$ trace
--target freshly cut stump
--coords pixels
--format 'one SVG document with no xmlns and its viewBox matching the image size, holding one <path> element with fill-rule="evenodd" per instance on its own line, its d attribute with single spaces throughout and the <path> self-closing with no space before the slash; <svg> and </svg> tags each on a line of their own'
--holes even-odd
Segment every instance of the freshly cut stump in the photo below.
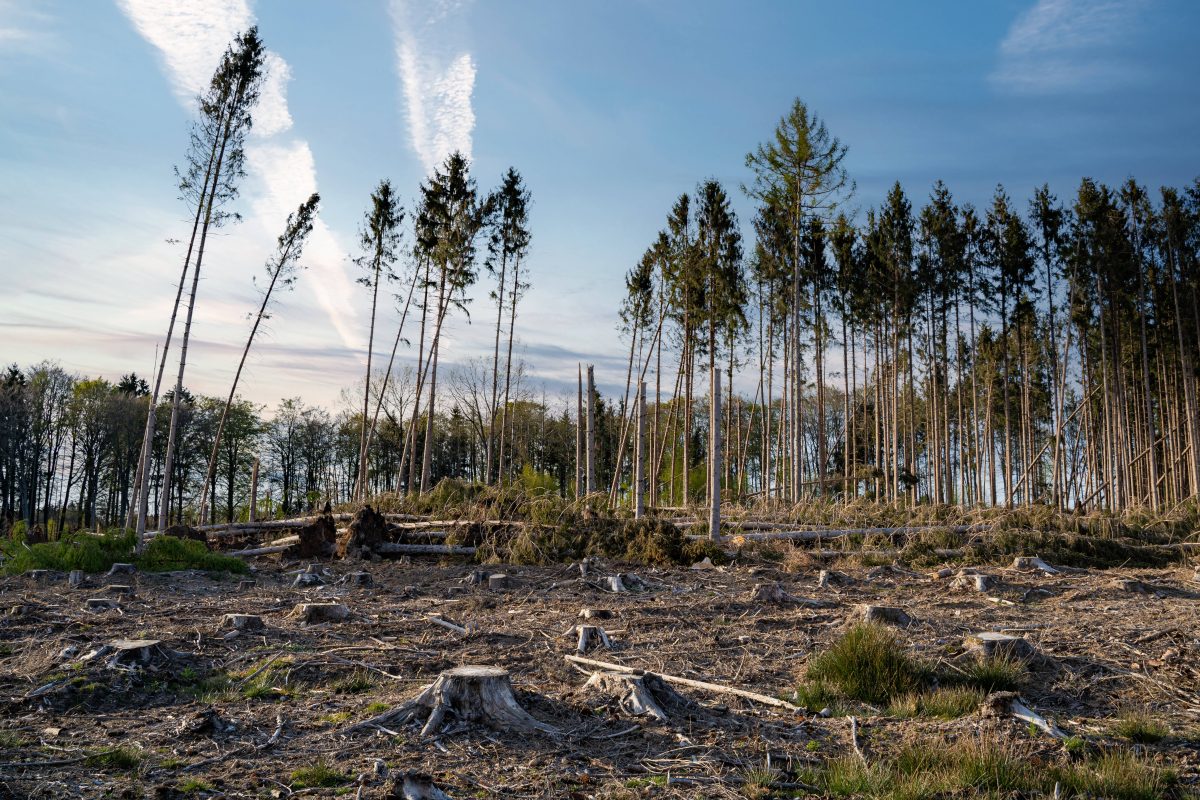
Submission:
<svg viewBox="0 0 1200 800">
<path fill-rule="evenodd" d="M 294 618 L 298 619 L 304 624 L 312 624 L 326 622 L 339 622 L 348 619 L 350 615 L 349 609 L 344 604 L 336 603 L 301 603 L 296 605 L 290 615 Z"/>
<path fill-rule="evenodd" d="M 264 629 L 265 625 L 261 617 L 257 615 L 234 613 L 228 613 L 223 616 L 220 625 L 220 629 L 229 629 L 241 631 L 256 631 Z"/>
<path fill-rule="evenodd" d="M 607 632 L 600 626 L 585 624 L 577 624 L 570 629 L 563 635 L 570 636 L 577 636 L 577 642 L 576 651 L 581 654 L 586 652 L 593 647 L 604 649 L 612 649 L 612 642 Z"/>
<path fill-rule="evenodd" d="M 500 573 L 488 575 L 488 588 L 492 591 L 506 591 L 515 588 L 515 581 L 506 574 Z"/>
<path fill-rule="evenodd" d="M 459 666 L 441 673 L 435 682 L 424 688 L 418 696 L 394 710 L 352 726 L 347 732 L 355 732 L 366 728 L 402 725 L 414 719 L 425 718 L 420 735 L 424 737 L 435 736 L 454 720 L 469 724 L 482 724 L 499 731 L 540 732 L 557 736 L 557 729 L 532 717 L 518 704 L 513 694 L 509 673 L 504 669 L 488 666 Z"/>
<path fill-rule="evenodd" d="M 913 622 L 912 618 L 900 608 L 868 605 L 859 605 L 858 609 L 862 622 L 875 623 L 907 627 Z"/>
<path fill-rule="evenodd" d="M 964 642 L 964 646 L 967 651 L 975 653 L 982 661 L 997 658 L 1021 661 L 1031 659 L 1037 654 L 1033 645 L 1023 638 L 997 632 L 979 632 L 968 636 Z"/>
<path fill-rule="evenodd" d="M 677 693 L 660 677 L 653 673 L 630 674 L 607 671 L 597 671 L 591 675 L 584 688 L 589 688 L 614 697 L 620 710 L 631 716 L 651 715 L 664 724 L 670 721 L 666 708 L 684 708 L 692 705 L 687 699 Z"/>
</svg>

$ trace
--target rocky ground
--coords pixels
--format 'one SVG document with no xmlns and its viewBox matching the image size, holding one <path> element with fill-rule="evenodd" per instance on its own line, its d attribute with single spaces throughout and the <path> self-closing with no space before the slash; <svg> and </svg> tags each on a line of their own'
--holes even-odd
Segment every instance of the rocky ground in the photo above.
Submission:
<svg viewBox="0 0 1200 800">
<path fill-rule="evenodd" d="M 1055 574 L 1003 565 L 977 567 L 986 578 L 893 565 L 869 566 L 854 557 L 822 561 L 786 545 L 741 556 L 727 567 L 665 569 L 605 562 L 547 567 L 486 567 L 509 578 L 492 580 L 467 561 L 279 562 L 278 555 L 256 558 L 251 579 L 194 572 L 97 575 L 74 587 L 62 573 L 0 578 L 0 797 L 141 797 L 438 796 L 402 782 L 405 773 L 425 773 L 447 797 L 584 798 L 816 796 L 847 793 L 812 776 L 832 764 L 884 764 L 914 742 L 977 741 L 1041 764 L 1083 758 L 1082 751 L 1129 751 L 1150 769 L 1172 769 L 1178 797 L 1200 783 L 1200 590 L 1191 565 L 1158 569 L 1063 570 Z M 1024 706 L 1047 718 L 1067 739 L 1059 739 L 1008 715 L 903 713 L 903 702 L 885 706 L 821 700 L 804 688 L 807 663 L 863 615 L 863 605 L 898 607 L 911 619 L 890 627 L 909 652 L 940 674 L 951 674 L 973 657 L 964 643 L 973 633 L 996 632 L 1023 638 L 1030 648 L 1018 691 Z M 355 725 L 403 707 L 443 672 L 459 665 L 490 665 L 508 670 L 516 699 L 539 727 L 525 728 L 500 714 L 493 726 L 461 718 L 452 707 L 430 736 L 420 736 L 428 711 L 355 729 Z M 588 649 L 585 657 L 822 708 L 794 709 L 678 683 L 662 703 L 666 721 L 622 708 L 612 686 L 584 687 L 594 667 L 573 663 L 579 623 L 603 627 L 613 646 Z M 1160 742 L 1134 743 L 1120 725 L 1132 710 L 1166 730 Z M 296 609 L 315 602 L 343 604 L 346 618 L 321 621 L 328 609 Z M 627 592 L 609 592 L 609 578 L 620 573 Z M 257 615 L 257 620 L 223 620 L 228 614 Z"/>
</svg>

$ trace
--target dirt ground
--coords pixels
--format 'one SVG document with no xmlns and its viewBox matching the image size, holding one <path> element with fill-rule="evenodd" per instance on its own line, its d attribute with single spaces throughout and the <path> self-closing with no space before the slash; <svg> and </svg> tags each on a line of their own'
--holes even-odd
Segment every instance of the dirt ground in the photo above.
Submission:
<svg viewBox="0 0 1200 800">
<path fill-rule="evenodd" d="M 785 546 L 713 569 L 661 568 L 594 562 L 583 579 L 579 567 L 484 567 L 514 579 L 507 591 L 470 582 L 478 566 L 462 561 L 318 562 L 319 585 L 292 586 L 307 563 L 255 558 L 253 580 L 193 572 L 88 577 L 91 585 L 71 587 L 64 574 L 0 578 L 0 797 L 385 797 L 392 779 L 409 771 L 428 773 L 449 797 L 579 798 L 808 796 L 799 774 L 804 766 L 855 755 L 848 714 L 856 716 L 857 742 L 866 760 L 884 758 L 904 741 L 935 737 L 989 736 L 1035 750 L 1061 751 L 1061 744 L 1017 720 L 897 718 L 870 706 L 835 710 L 827 717 L 677 685 L 689 703 L 664 723 L 622 713 L 612 698 L 583 687 L 588 675 L 563 659 L 577 648 L 571 630 L 583 608 L 614 612 L 596 623 L 609 631 L 614 649 L 590 651 L 588 657 L 790 699 L 812 654 L 828 647 L 867 604 L 901 607 L 914 621 L 894 631 L 910 650 L 929 664 L 953 665 L 968 634 L 990 630 L 1024 636 L 1038 652 L 1020 692 L 1027 704 L 1072 735 L 1098 745 L 1113 741 L 1112 721 L 1125 708 L 1148 710 L 1171 729 L 1160 744 L 1133 746 L 1149 760 L 1174 767 L 1186 787 L 1200 784 L 1200 591 L 1190 565 L 1154 570 L 1065 570 L 1056 576 L 999 565 L 980 568 L 998 582 L 984 592 L 907 567 L 819 561 Z M 518 699 L 531 716 L 558 729 L 556 736 L 454 723 L 435 738 L 420 738 L 420 721 L 348 734 L 348 727 L 411 699 L 443 670 L 469 663 L 507 668 Z M 350 619 L 307 625 L 290 613 L 299 602 L 345 603 Z M 824 600 L 826 607 L 752 600 L 754 585 L 776 583 L 792 597 Z M 260 614 L 266 629 L 239 633 L 219 627 L 224 613 Z M 619 572 L 638 576 L 641 590 L 613 594 L 603 588 L 604 579 Z M 338 579 L 357 570 L 370 573 L 373 587 L 349 586 Z M 121 652 L 97 649 L 123 640 L 157 641 Z M 114 609 L 88 611 L 85 601 L 103 596 L 117 601 Z M 471 630 L 467 637 L 430 621 L 431 614 Z M 828 586 L 818 587 L 819 570 L 832 570 Z M 105 588 L 110 584 L 130 585 L 132 596 Z M 775 788 L 755 793 L 766 773 Z"/>
</svg>

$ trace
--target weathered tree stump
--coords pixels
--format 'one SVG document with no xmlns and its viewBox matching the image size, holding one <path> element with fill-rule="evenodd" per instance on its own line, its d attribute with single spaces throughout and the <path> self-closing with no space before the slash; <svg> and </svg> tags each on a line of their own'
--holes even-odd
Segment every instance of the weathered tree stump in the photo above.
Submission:
<svg viewBox="0 0 1200 800">
<path fill-rule="evenodd" d="M 1024 638 L 1003 633 L 995 632 L 980 632 L 967 636 L 964 642 L 964 647 L 968 652 L 973 653 L 981 660 L 1002 659 L 1020 661 L 1031 659 L 1036 655 L 1036 649 Z"/>
<path fill-rule="evenodd" d="M 479 586 L 488 581 L 490 574 L 487 570 L 478 569 L 473 571 L 463 580 L 467 585 L 474 586 Z"/>
<path fill-rule="evenodd" d="M 132 586 L 121 584 L 110 584 L 102 590 L 105 594 L 128 597 L 134 595 L 134 590 Z"/>
<path fill-rule="evenodd" d="M 511 577 L 506 574 L 500 573 L 488 575 L 488 589 L 491 591 L 506 591 L 515 588 L 515 582 Z"/>
<path fill-rule="evenodd" d="M 907 627 L 913 623 L 912 618 L 900 608 L 869 605 L 857 605 L 858 614 L 863 622 Z"/>
<path fill-rule="evenodd" d="M 386 800 L 453 800 L 437 787 L 430 776 L 419 773 L 408 773 L 393 783 Z"/>
<path fill-rule="evenodd" d="M 222 618 L 219 626 L 221 629 L 242 631 L 246 632 L 263 630 L 265 625 L 261 617 L 257 615 L 236 613 L 226 613 Z"/>
<path fill-rule="evenodd" d="M 509 674 L 506 670 L 489 666 L 459 666 L 441 673 L 435 682 L 424 688 L 416 698 L 393 710 L 355 725 L 348 729 L 350 733 L 365 729 L 401 725 L 415 719 L 425 719 L 420 735 L 424 737 L 434 736 L 454 720 L 469 724 L 482 724 L 502 732 L 540 732 L 550 735 L 558 735 L 557 729 L 532 717 L 518 704 L 513 694 Z"/>
<path fill-rule="evenodd" d="M 593 689 L 613 697 L 619 709 L 624 713 L 631 716 L 650 715 L 660 722 L 666 723 L 671 720 L 667 709 L 682 709 L 695 705 L 672 689 L 661 677 L 653 673 L 630 674 L 607 671 L 597 671 L 591 675 L 584 688 Z"/>
<path fill-rule="evenodd" d="M 97 612 L 119 608 L 117 602 L 109 598 L 90 598 L 85 601 L 85 605 L 88 611 Z"/>
<path fill-rule="evenodd" d="M 362 588 L 369 588 L 374 586 L 373 578 L 369 572 L 362 571 L 348 573 L 339 580 L 339 583 L 350 586 Z"/>
<path fill-rule="evenodd" d="M 328 622 L 342 622 L 350 617 L 349 609 L 344 604 L 336 603 L 301 603 L 296 605 L 289 616 L 299 621 L 303 624 L 314 624 Z"/>
<path fill-rule="evenodd" d="M 994 581 L 993 577 L 980 573 L 965 571 L 960 571 L 955 578 L 952 585 L 956 588 L 968 588 L 978 592 L 984 592 L 992 588 Z"/>
<path fill-rule="evenodd" d="M 86 573 L 82 570 L 73 570 L 69 573 L 68 582 L 72 588 L 78 588 L 84 586 L 87 582 Z"/>
<path fill-rule="evenodd" d="M 136 574 L 136 566 L 130 563 L 114 563 L 107 574 L 108 576 L 125 575 Z"/>
<path fill-rule="evenodd" d="M 601 627 L 593 625 L 582 624 L 573 626 L 565 632 L 563 636 L 577 636 L 577 642 L 576 651 L 582 655 L 594 646 L 603 649 L 612 649 L 612 642 L 606 631 Z"/>
<path fill-rule="evenodd" d="M 50 575 L 49 570 L 43 569 L 32 569 L 25 572 L 25 577 L 32 582 L 36 584 L 42 584 L 48 582 Z"/>
<path fill-rule="evenodd" d="M 320 573 L 320 568 L 314 564 L 310 564 L 303 572 L 298 573 L 292 584 L 292 588 L 299 588 L 323 585 L 325 581 Z"/>
<path fill-rule="evenodd" d="M 256 581 L 252 579 L 245 579 L 238 582 L 237 591 L 248 591 L 254 589 L 256 586 Z"/>
<path fill-rule="evenodd" d="M 829 602 L 796 596 L 789 593 L 778 583 L 770 583 L 766 584 L 755 584 L 751 590 L 750 595 L 751 602 L 780 605 L 787 604 L 793 604 L 816 608 L 823 608 L 830 607 L 835 604 Z"/>
</svg>

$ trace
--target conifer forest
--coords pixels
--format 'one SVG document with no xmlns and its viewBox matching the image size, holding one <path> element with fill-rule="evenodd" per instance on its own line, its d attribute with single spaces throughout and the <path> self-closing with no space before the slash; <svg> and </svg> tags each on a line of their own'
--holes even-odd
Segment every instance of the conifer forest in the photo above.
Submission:
<svg viewBox="0 0 1200 800">
<path fill-rule="evenodd" d="M 306 248 L 330 192 L 301 199 L 252 273 L 256 294 L 227 386 L 202 394 L 188 362 L 196 312 L 213 292 L 205 249 L 240 235 L 249 144 L 273 64 L 261 31 L 251 26 L 227 44 L 178 144 L 179 261 L 161 264 L 175 291 L 155 336 L 154 366 L 106 376 L 5 358 L 0 393 L 0 797 L 759 798 L 1186 798 L 1200 795 L 1200 177 L 1181 175 L 1174 186 L 1083 179 L 1067 194 L 1041 185 L 1001 185 L 979 206 L 956 198 L 953 184 L 893 184 L 882 198 L 860 193 L 847 156 L 856 146 L 801 97 L 784 105 L 743 157 L 676 189 L 643 250 L 601 277 L 624 290 L 609 314 L 622 359 L 573 365 L 570 385 L 545 381 L 522 345 L 523 313 L 544 297 L 530 256 L 539 245 L 538 186 L 516 164 L 493 176 L 454 149 L 415 187 L 381 176 L 361 206 L 349 264 L 365 346 L 335 408 L 279 388 L 275 405 L 252 401 L 256 347 L 308 278 Z M 487 355 L 457 357 L 454 321 L 486 331 Z"/>
</svg>

